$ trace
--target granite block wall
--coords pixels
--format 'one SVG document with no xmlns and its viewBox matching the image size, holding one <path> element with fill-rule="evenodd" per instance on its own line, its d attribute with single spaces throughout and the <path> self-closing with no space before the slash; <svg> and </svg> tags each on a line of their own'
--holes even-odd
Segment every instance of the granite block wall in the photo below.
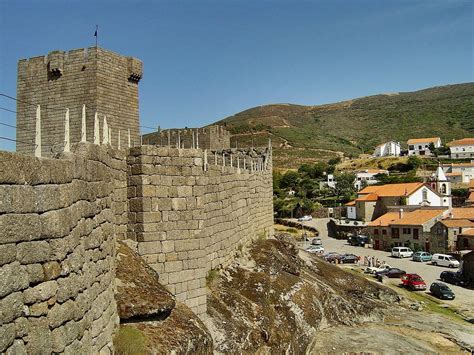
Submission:
<svg viewBox="0 0 474 355">
<path fill-rule="evenodd" d="M 81 137 L 81 125 L 82 105 L 86 105 L 87 129 L 87 140 L 93 143 L 94 114 L 98 111 L 101 122 L 100 129 L 100 137 L 102 137 L 102 119 L 106 114 L 109 126 L 112 130 L 112 146 L 117 146 L 118 130 L 121 129 L 121 147 L 128 146 L 128 129 L 130 129 L 132 143 L 139 144 L 140 140 L 139 119 L 138 84 L 142 76 L 142 62 L 135 58 L 122 56 L 116 53 L 100 48 L 93 47 L 68 51 L 54 51 L 45 56 L 23 59 L 18 62 L 17 91 L 17 125 L 16 136 L 18 153 L 34 154 L 36 105 L 41 105 L 42 156 L 52 156 L 52 151 L 57 150 L 56 146 L 62 146 L 64 139 L 64 120 L 67 107 L 70 111 L 70 130 L 71 142 L 79 142 Z"/>
<path fill-rule="evenodd" d="M 118 322 L 118 317 L 114 298 L 115 235 L 125 235 L 127 220 L 126 178 L 127 172 L 125 154 L 90 144 L 81 144 L 73 147 L 75 153 L 56 159 L 40 159 L 15 153 L 0 152 L 0 352 L 14 354 L 29 353 L 33 354 L 71 352 L 82 354 L 112 351 L 112 334 Z"/>
<path fill-rule="evenodd" d="M 206 313 L 206 276 L 210 270 L 228 265 L 232 260 L 237 249 L 259 236 L 271 235 L 273 226 L 272 179 L 271 151 L 264 149 L 260 151 L 230 150 L 208 153 L 200 149 L 183 149 L 144 146 L 131 149 L 128 159 L 130 177 L 128 185 L 129 211 L 128 239 L 134 242 L 138 252 L 160 275 L 160 282 L 198 314 Z"/>
<path fill-rule="evenodd" d="M 192 148 L 197 148 L 211 150 L 220 150 L 230 148 L 230 132 L 223 127 L 218 125 L 212 125 L 207 127 L 199 128 L 171 129 L 167 129 L 143 135 L 143 144 L 152 145 L 157 145 L 161 147 L 172 147 L 176 148 L 180 147 L 185 149 Z"/>
</svg>

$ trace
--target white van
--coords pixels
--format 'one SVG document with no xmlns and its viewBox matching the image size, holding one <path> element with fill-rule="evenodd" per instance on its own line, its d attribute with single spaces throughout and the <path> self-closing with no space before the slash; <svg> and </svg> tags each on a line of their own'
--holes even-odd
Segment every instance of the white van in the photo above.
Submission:
<svg viewBox="0 0 474 355">
<path fill-rule="evenodd" d="M 411 257 L 412 257 L 413 253 L 413 252 L 410 248 L 406 247 L 393 247 L 391 251 L 391 256 L 400 258 Z"/>
<path fill-rule="evenodd" d="M 431 261 L 432 265 L 446 266 L 447 267 L 454 268 L 458 268 L 460 265 L 459 261 L 458 261 L 453 257 L 449 255 L 441 254 L 434 254 Z"/>
</svg>

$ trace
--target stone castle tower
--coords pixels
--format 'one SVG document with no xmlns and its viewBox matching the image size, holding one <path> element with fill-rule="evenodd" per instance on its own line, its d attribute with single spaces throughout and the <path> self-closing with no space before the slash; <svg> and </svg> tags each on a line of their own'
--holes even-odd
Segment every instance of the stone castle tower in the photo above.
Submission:
<svg viewBox="0 0 474 355">
<path fill-rule="evenodd" d="M 135 58 L 122 56 L 116 53 L 96 47 L 67 51 L 54 51 L 45 56 L 20 60 L 18 64 L 17 99 L 17 151 L 21 153 L 33 154 L 35 137 L 35 118 L 37 105 L 41 106 L 41 126 L 42 152 L 43 156 L 50 156 L 54 146 L 64 144 L 64 120 L 66 108 L 70 109 L 70 135 L 71 143 L 80 142 L 82 105 L 86 105 L 87 141 L 93 142 L 94 112 L 99 114 L 101 131 L 103 116 L 107 116 L 108 125 L 112 130 L 112 145 L 117 146 L 119 128 L 121 132 L 121 146 L 127 146 L 129 128 L 132 143 L 140 141 L 139 116 L 138 83 L 142 77 L 143 67 L 142 62 Z"/>
</svg>

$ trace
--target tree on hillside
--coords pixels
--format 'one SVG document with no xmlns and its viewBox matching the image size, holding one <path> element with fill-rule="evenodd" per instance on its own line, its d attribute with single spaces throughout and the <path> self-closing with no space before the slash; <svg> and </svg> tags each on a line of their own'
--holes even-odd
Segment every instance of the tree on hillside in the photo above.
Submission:
<svg viewBox="0 0 474 355">
<path fill-rule="evenodd" d="M 336 184 L 334 189 L 337 197 L 345 201 L 349 201 L 355 193 L 356 191 L 354 183 L 356 176 L 352 173 L 345 172 L 335 175 L 335 180 Z"/>
<path fill-rule="evenodd" d="M 280 188 L 285 189 L 290 188 L 295 189 L 298 183 L 299 178 L 299 174 L 297 172 L 289 170 L 290 171 L 285 172 L 282 176 L 279 184 Z"/>
</svg>

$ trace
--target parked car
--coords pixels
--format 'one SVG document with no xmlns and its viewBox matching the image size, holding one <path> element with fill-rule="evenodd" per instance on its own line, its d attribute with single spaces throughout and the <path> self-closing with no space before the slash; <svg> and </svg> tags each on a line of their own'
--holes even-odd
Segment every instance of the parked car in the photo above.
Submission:
<svg viewBox="0 0 474 355">
<path fill-rule="evenodd" d="M 431 294 L 436 297 L 441 299 L 452 300 L 456 297 L 453 291 L 446 285 L 440 282 L 435 282 L 431 284 L 430 289 Z"/>
<path fill-rule="evenodd" d="M 432 259 L 432 254 L 428 252 L 419 251 L 414 253 L 413 252 L 412 260 L 414 261 L 418 261 L 422 262 L 431 261 Z"/>
<path fill-rule="evenodd" d="M 312 216 L 310 215 L 306 215 L 304 216 L 303 216 L 299 218 L 298 217 L 298 221 L 308 221 L 312 220 Z"/>
<path fill-rule="evenodd" d="M 324 257 L 325 260 L 331 263 L 335 262 L 341 258 L 341 255 L 339 253 L 333 252 L 332 252 L 325 254 Z"/>
<path fill-rule="evenodd" d="M 380 271 L 384 271 L 385 270 L 393 268 L 390 265 L 386 264 L 378 267 L 374 266 L 370 267 L 367 267 L 365 270 L 366 273 L 375 274 Z"/>
<path fill-rule="evenodd" d="M 320 254 L 324 253 L 324 247 L 322 246 L 315 245 L 311 245 L 305 250 L 308 252 L 312 253 L 316 253 Z"/>
<path fill-rule="evenodd" d="M 413 253 L 413 252 L 410 248 L 406 247 L 393 247 L 391 251 L 391 255 L 394 257 L 403 258 L 408 257 L 412 257 Z"/>
<path fill-rule="evenodd" d="M 353 235 L 348 238 L 348 243 L 353 246 L 365 246 L 365 244 L 369 243 L 369 237 L 364 235 Z"/>
<path fill-rule="evenodd" d="M 351 254 L 342 254 L 339 260 L 342 263 L 354 263 L 358 262 L 359 258 L 357 255 Z"/>
<path fill-rule="evenodd" d="M 465 279 L 460 271 L 454 272 L 456 271 L 442 271 L 440 275 L 440 280 L 446 282 L 456 285 L 458 285 L 462 286 L 467 284 L 467 280 Z"/>
<path fill-rule="evenodd" d="M 396 268 L 392 268 L 388 269 L 376 272 L 375 276 L 385 276 L 391 278 L 399 278 L 404 275 L 406 274 L 406 272 L 400 269 Z"/>
<path fill-rule="evenodd" d="M 417 290 L 426 290 L 427 286 L 424 280 L 417 274 L 406 274 L 401 277 L 401 278 L 403 286 L 414 291 Z"/>
<path fill-rule="evenodd" d="M 322 245 L 322 240 L 319 238 L 313 238 L 311 242 L 312 245 Z"/>
<path fill-rule="evenodd" d="M 460 265 L 459 261 L 458 261 L 453 257 L 449 255 L 441 254 L 434 254 L 431 261 L 432 265 L 446 266 L 452 268 L 458 268 Z"/>
</svg>

